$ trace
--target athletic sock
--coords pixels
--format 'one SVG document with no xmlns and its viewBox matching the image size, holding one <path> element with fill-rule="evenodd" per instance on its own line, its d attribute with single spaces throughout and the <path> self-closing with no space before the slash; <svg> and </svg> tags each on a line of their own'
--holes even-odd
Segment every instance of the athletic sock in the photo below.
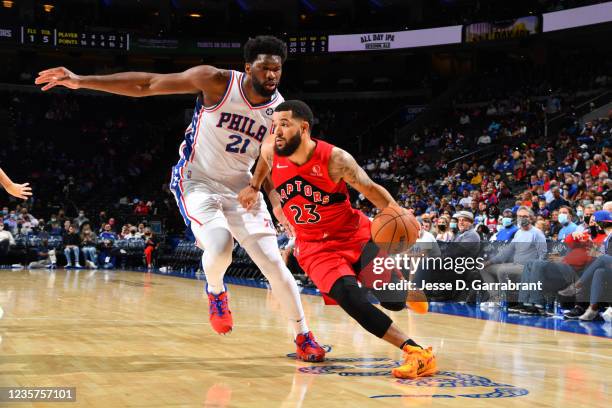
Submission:
<svg viewBox="0 0 612 408">
<path fill-rule="evenodd" d="M 305 317 L 302 317 L 302 318 L 296 321 L 297 320 L 290 320 L 290 321 L 293 326 L 295 337 L 300 334 L 305 334 L 309 332 L 309 330 Z"/>
</svg>

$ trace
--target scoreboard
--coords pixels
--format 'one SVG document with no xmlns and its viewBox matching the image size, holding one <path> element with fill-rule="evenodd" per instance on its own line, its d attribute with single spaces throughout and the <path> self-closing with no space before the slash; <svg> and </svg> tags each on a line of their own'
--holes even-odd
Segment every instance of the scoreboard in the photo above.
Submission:
<svg viewBox="0 0 612 408">
<path fill-rule="evenodd" d="M 130 40 L 129 34 L 116 32 L 97 32 L 75 31 L 68 31 L 36 27 L 22 26 L 21 31 L 20 42 L 25 45 L 46 46 L 51 46 L 65 48 L 88 48 L 118 50 L 129 50 Z"/>
<path fill-rule="evenodd" d="M 129 49 L 128 44 L 129 34 L 110 32 L 103 33 L 81 32 L 71 32 L 57 30 L 56 45 L 70 47 L 93 48 L 112 49 L 125 50 Z"/>
<path fill-rule="evenodd" d="M 311 54 L 324 53 L 328 52 L 328 35 L 301 35 L 299 36 L 291 36 L 287 38 L 288 52 L 290 55 Z"/>
</svg>

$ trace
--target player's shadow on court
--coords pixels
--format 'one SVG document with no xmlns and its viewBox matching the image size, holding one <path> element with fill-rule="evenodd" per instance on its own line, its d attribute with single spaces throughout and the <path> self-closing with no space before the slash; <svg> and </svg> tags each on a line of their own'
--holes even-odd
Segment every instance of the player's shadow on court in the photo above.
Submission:
<svg viewBox="0 0 612 408">
<path fill-rule="evenodd" d="M 51 355 L 40 354 L 36 355 L 0 356 L 0 375 L 56 375 L 82 372 L 89 373 L 136 373 L 195 370 L 205 373 L 209 372 L 221 377 L 246 378 L 272 378 L 295 374 L 295 367 L 282 364 L 285 356 L 242 357 L 233 359 L 225 357 L 213 358 L 200 358 L 189 356 L 132 355 L 126 356 Z M 264 364 L 263 360 L 268 360 L 269 364 Z"/>
</svg>

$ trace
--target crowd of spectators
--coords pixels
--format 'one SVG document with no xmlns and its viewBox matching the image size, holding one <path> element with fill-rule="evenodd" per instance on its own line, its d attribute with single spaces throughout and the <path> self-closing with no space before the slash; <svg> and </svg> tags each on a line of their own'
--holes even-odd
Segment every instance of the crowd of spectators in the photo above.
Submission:
<svg viewBox="0 0 612 408">
<path fill-rule="evenodd" d="M 612 266 L 605 254 L 609 252 L 610 214 L 612 207 L 612 141 L 610 116 L 581 123 L 571 109 L 564 109 L 561 97 L 554 95 L 543 98 L 532 97 L 494 99 L 484 103 L 465 103 L 455 113 L 447 127 L 425 128 L 407 143 L 381 147 L 376 154 L 362 160 L 362 166 L 371 177 L 392 191 L 397 201 L 416 216 L 422 227 L 422 239 L 435 242 L 450 252 L 464 240 L 479 243 L 474 255 L 489 249 L 490 258 L 484 270 L 471 277 L 489 282 L 502 282 L 508 279 L 517 282 L 546 281 L 546 291 L 522 292 L 509 298 L 510 312 L 539 315 L 552 314 L 549 304 L 554 300 L 576 300 L 565 313 L 566 318 L 588 320 L 597 318 L 598 306 L 612 300 Z M 546 135 L 542 129 L 546 114 L 566 114 L 565 126 L 553 135 Z M 590 271 L 581 288 L 593 286 L 593 290 L 571 293 L 562 291 L 585 273 L 597 261 L 597 273 Z M 372 217 L 377 213 L 363 197 L 357 194 L 354 204 Z M 485 292 L 483 306 L 501 305 L 499 292 Z M 419 279 L 451 279 L 442 273 L 436 276 L 417 275 Z M 504 251 L 496 249 L 492 243 L 513 243 Z M 448 300 L 457 294 L 437 294 Z M 471 252 L 462 246 L 463 255 Z"/>
<path fill-rule="evenodd" d="M 119 229 L 115 218 L 107 216 L 106 212 L 102 211 L 95 220 L 88 218 L 85 211 L 81 210 L 73 217 L 68 217 L 63 209 L 51 215 L 49 219 L 37 218 L 31 214 L 26 204 L 17 204 L 13 210 L 5 206 L 2 210 L 0 228 L 0 257 L 16 261 L 13 266 L 20 267 L 23 262 L 31 268 L 57 268 L 60 263 L 67 268 L 113 269 L 119 266 L 119 257 L 125 264 L 126 258 L 137 255 L 133 266 L 153 267 L 154 253 L 161 243 L 150 228 L 146 217 L 140 218 L 141 222 L 134 224 L 126 223 Z"/>
</svg>

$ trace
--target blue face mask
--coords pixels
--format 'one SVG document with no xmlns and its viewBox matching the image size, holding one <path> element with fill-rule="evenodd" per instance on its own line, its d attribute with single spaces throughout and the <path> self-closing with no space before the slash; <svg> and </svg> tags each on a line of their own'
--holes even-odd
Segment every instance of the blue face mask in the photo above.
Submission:
<svg viewBox="0 0 612 408">
<path fill-rule="evenodd" d="M 562 213 L 558 215 L 558 221 L 562 224 L 567 224 L 568 222 L 568 215 L 564 213 Z"/>
<path fill-rule="evenodd" d="M 452 229 L 456 229 L 457 227 L 457 223 L 453 222 L 450 223 L 450 228 Z"/>
<path fill-rule="evenodd" d="M 577 217 L 582 218 L 584 214 L 582 210 L 578 210 L 576 213 Z"/>
<path fill-rule="evenodd" d="M 507 217 L 503 217 L 502 219 L 502 223 L 503 227 L 508 227 L 512 225 L 512 218 Z"/>
</svg>

